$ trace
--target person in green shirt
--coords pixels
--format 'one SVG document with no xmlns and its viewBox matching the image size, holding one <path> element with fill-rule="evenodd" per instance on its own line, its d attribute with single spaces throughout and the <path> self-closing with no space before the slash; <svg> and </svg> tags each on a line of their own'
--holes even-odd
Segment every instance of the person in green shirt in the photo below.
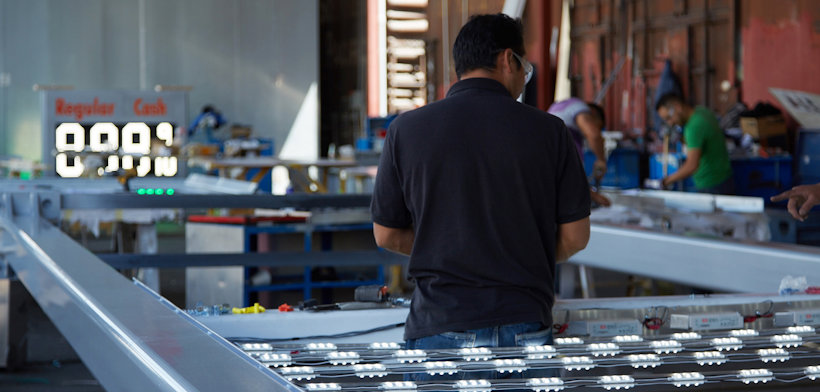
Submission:
<svg viewBox="0 0 820 392">
<path fill-rule="evenodd" d="M 701 106 L 693 107 L 684 101 L 681 96 L 673 93 L 661 96 L 656 105 L 656 109 L 660 117 L 670 126 L 683 126 L 683 136 L 687 149 L 687 157 L 685 163 L 674 173 L 662 179 L 662 183 L 664 187 L 692 176 L 697 192 L 730 195 L 734 194 L 734 182 L 731 165 L 726 147 L 725 137 L 716 117 L 709 109 Z"/>
</svg>

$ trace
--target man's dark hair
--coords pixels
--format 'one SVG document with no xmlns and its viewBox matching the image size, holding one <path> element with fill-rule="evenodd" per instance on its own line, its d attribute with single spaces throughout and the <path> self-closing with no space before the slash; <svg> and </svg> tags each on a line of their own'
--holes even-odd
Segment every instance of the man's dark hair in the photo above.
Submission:
<svg viewBox="0 0 820 392">
<path fill-rule="evenodd" d="M 686 103 L 681 95 L 674 93 L 667 93 L 661 96 L 661 98 L 656 102 L 655 109 L 657 112 L 661 108 L 674 103 L 679 103 L 684 104 Z"/>
<path fill-rule="evenodd" d="M 595 103 L 591 102 L 587 102 L 588 107 L 592 110 L 590 111 L 599 118 L 602 124 L 605 124 L 606 122 L 604 110 L 601 106 Z"/>
<path fill-rule="evenodd" d="M 519 19 L 514 19 L 504 14 L 500 14 L 475 15 L 463 26 L 455 40 L 453 48 L 453 54 L 457 77 L 461 78 L 464 73 L 477 69 L 486 69 L 491 71 L 495 69 L 497 54 L 510 47 L 517 55 L 524 56 L 523 37 L 523 27 Z"/>
</svg>

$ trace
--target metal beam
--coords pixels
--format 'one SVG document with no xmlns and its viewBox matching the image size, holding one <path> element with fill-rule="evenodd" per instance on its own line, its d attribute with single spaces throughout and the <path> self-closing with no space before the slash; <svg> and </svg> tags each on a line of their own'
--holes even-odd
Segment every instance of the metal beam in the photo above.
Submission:
<svg viewBox="0 0 820 392">
<path fill-rule="evenodd" d="M 44 219 L 34 216 L 0 216 L 0 254 L 15 271 L 20 280 L 78 354 L 84 363 L 107 390 L 132 391 L 256 390 L 299 391 L 294 385 L 249 357 L 225 340 L 191 319 L 181 316 L 183 312 L 168 303 L 159 301 L 147 291 L 134 285 Z"/>
<path fill-rule="evenodd" d="M 782 278 L 787 275 L 805 276 L 809 282 L 820 282 L 820 248 L 807 246 L 767 243 L 746 243 L 659 233 L 648 231 L 596 225 L 592 225 L 590 241 L 587 248 L 571 258 L 570 263 L 606 269 L 721 291 L 750 293 L 777 292 Z"/>
<path fill-rule="evenodd" d="M 277 196 L 261 194 L 257 195 L 204 195 L 186 194 L 155 196 L 139 195 L 132 193 L 73 194 L 68 193 L 63 193 L 61 199 L 61 208 L 66 209 L 112 209 L 135 208 L 269 208 L 274 209 L 285 208 L 306 209 L 328 207 L 346 208 L 357 207 L 366 207 L 370 205 L 371 195 L 367 194 L 332 195 L 296 194 Z"/>
<path fill-rule="evenodd" d="M 210 253 L 190 254 L 98 254 L 97 256 L 112 267 L 118 269 L 155 267 L 160 268 L 239 266 L 257 267 L 262 266 L 275 267 L 298 266 L 357 266 L 406 265 L 409 261 L 409 257 L 389 252 L 373 250 L 369 251 L 304 252 L 298 251 L 289 252 L 285 251 L 260 253 L 235 253 L 227 254 L 223 253 L 215 254 Z"/>
<path fill-rule="evenodd" d="M 122 186 L 114 179 L 85 180 L 81 179 L 40 179 L 28 181 L 18 180 L 0 180 L 0 194 L 10 194 L 16 198 L 20 195 L 27 198 L 31 193 L 41 195 L 46 193 L 58 196 L 49 206 L 49 211 L 55 210 L 58 218 L 60 209 L 111 209 L 144 208 L 288 208 L 305 209 L 335 207 L 339 208 L 362 207 L 370 207 L 371 194 L 315 194 L 295 193 L 281 196 L 261 193 L 248 195 L 238 195 L 209 192 L 205 190 L 186 186 L 184 181 L 173 179 L 135 179 L 131 181 L 131 189 L 144 188 L 155 188 L 174 189 L 176 193 L 172 195 L 140 195 L 133 192 L 124 191 Z M 4 208 L 0 201 L 0 209 Z"/>
</svg>

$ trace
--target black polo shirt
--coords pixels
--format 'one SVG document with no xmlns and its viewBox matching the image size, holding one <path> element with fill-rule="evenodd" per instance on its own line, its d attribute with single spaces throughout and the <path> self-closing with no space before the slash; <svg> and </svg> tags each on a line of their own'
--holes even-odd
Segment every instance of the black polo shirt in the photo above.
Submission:
<svg viewBox="0 0 820 392">
<path fill-rule="evenodd" d="M 517 102 L 499 81 L 472 77 L 454 84 L 445 99 L 403 114 L 392 122 L 387 133 L 374 190 L 371 209 L 374 222 L 390 228 L 415 228 L 415 240 L 409 266 L 409 274 L 416 284 L 405 332 L 406 339 L 514 323 L 539 321 L 547 325 L 552 325 L 551 309 L 554 302 L 554 280 L 557 225 L 582 219 L 590 215 L 590 195 L 585 173 L 571 136 L 561 120 L 543 111 Z"/>
</svg>

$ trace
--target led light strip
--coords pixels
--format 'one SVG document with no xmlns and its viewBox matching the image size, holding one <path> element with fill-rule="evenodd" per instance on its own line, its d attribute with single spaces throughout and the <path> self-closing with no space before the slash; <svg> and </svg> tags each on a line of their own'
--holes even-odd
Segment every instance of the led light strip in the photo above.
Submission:
<svg viewBox="0 0 820 392">
<path fill-rule="evenodd" d="M 654 368 L 662 364 L 659 356 L 654 354 L 634 354 L 627 357 L 632 364 L 632 367 L 637 368 L 646 368 L 650 367 Z"/>
<path fill-rule="evenodd" d="M 592 343 L 587 346 L 587 350 L 595 356 L 615 356 L 621 352 L 620 348 L 617 344 L 613 343 Z"/>
<path fill-rule="evenodd" d="M 295 382 L 309 381 L 319 377 L 336 377 L 353 374 L 363 379 L 382 378 L 394 372 L 403 373 L 419 372 L 434 375 L 453 375 L 461 372 L 494 371 L 501 373 L 523 373 L 531 369 L 556 368 L 562 367 L 567 370 L 588 370 L 596 367 L 630 366 L 634 368 L 653 369 L 664 364 L 684 364 L 687 359 L 701 366 L 719 366 L 734 358 L 740 362 L 749 361 L 749 355 L 755 355 L 764 363 L 783 363 L 793 358 L 815 358 L 805 353 L 791 353 L 785 349 L 819 341 L 814 328 L 807 326 L 780 329 L 785 333 L 761 336 L 760 332 L 748 329 L 727 331 L 725 337 L 706 338 L 695 332 L 683 332 L 670 335 L 673 339 L 657 339 L 646 341 L 638 335 L 625 335 L 613 337 L 611 342 L 592 342 L 585 345 L 581 338 L 565 338 L 556 341 L 557 347 L 549 345 L 523 347 L 469 348 L 457 350 L 403 350 L 399 343 L 374 343 L 367 346 L 356 345 L 367 352 L 346 351 L 351 345 L 338 346 L 332 343 L 313 343 L 302 346 L 302 350 L 293 349 L 294 355 L 282 353 L 283 349 L 267 343 L 245 343 L 238 346 L 262 363 L 279 371 L 286 378 Z M 745 369 L 744 371 L 706 376 L 696 372 L 672 374 L 664 380 L 676 386 L 697 386 L 710 381 L 733 381 L 729 378 L 748 384 L 776 381 L 775 369 Z M 590 380 L 577 373 L 575 377 L 564 379 L 531 379 L 526 386 L 535 391 L 558 391 L 568 387 L 565 380 L 584 383 L 606 389 L 627 389 L 644 384 L 651 385 L 650 381 L 612 376 Z M 415 391 L 419 384 L 393 384 L 381 383 L 378 389 L 400 392 Z M 331 383 L 314 383 L 313 390 L 346 390 L 347 386 Z M 820 365 L 801 369 L 806 379 L 814 380 L 820 376 Z M 460 390 L 479 392 L 491 387 L 479 383 L 452 387 Z M 684 350 L 682 340 L 693 355 L 671 356 L 663 359 L 657 354 L 677 354 Z M 704 346 L 711 346 L 713 351 L 695 351 Z M 650 349 L 656 354 L 646 353 L 629 354 Z M 437 360 L 450 357 L 461 361 Z M 360 363 L 384 360 L 386 363 Z M 303 364 L 320 365 L 316 366 L 300 366 Z M 625 344 L 626 348 L 621 348 L 618 343 Z"/>
<path fill-rule="evenodd" d="M 334 351 L 327 354 L 327 359 L 331 364 L 336 365 L 356 364 L 360 362 L 361 358 L 358 353 L 353 351 L 347 352 L 340 352 Z"/>
<path fill-rule="evenodd" d="M 357 352 L 330 352 L 323 358 L 312 362 L 302 361 L 294 363 L 294 359 L 289 354 L 269 353 L 250 353 L 253 357 L 269 367 L 289 367 L 287 375 L 297 379 L 299 374 L 289 369 L 310 367 L 317 376 L 344 375 L 352 370 L 368 377 L 380 377 L 393 372 L 409 373 L 416 372 L 424 372 L 432 375 L 455 374 L 461 372 L 487 371 L 508 372 L 522 372 L 532 369 L 557 368 L 562 367 L 568 370 L 586 370 L 597 367 L 630 366 L 634 368 L 655 368 L 665 363 L 670 365 L 675 364 L 680 365 L 690 361 L 702 366 L 718 366 L 730 361 L 730 354 L 716 351 L 695 351 L 692 355 L 672 356 L 664 359 L 656 354 L 631 354 L 620 357 L 598 358 L 591 356 L 567 356 L 551 359 L 508 358 L 504 359 L 455 362 L 451 361 L 402 362 L 370 363 L 361 364 Z M 751 355 L 757 355 L 762 362 L 784 362 L 792 358 L 792 354 L 781 348 L 766 348 L 750 352 L 737 353 L 737 361 L 744 362 Z M 804 359 L 813 357 L 809 354 L 800 354 L 794 358 Z M 356 368 L 345 365 L 360 365 Z M 415 357 L 423 353 L 414 352 Z M 323 365 L 328 363 L 334 366 Z"/>
<path fill-rule="evenodd" d="M 427 353 L 422 350 L 397 350 L 394 354 L 398 361 L 402 363 L 407 363 L 424 362 L 427 358 Z"/>
<path fill-rule="evenodd" d="M 679 387 L 684 387 L 697 386 L 701 385 L 705 382 L 705 378 L 703 374 L 695 372 L 687 372 L 683 373 L 675 373 L 666 379 L 671 382 L 674 386 Z"/>
<path fill-rule="evenodd" d="M 700 386 L 709 382 L 741 382 L 745 384 L 760 384 L 775 381 L 789 382 L 799 380 L 799 378 L 789 378 L 785 376 L 796 376 L 794 371 L 783 372 L 778 381 L 778 375 L 770 369 L 742 369 L 742 370 L 707 376 L 699 372 L 687 372 L 667 374 L 661 378 L 653 377 L 637 378 L 631 375 L 608 375 L 596 377 L 570 378 L 533 378 L 502 380 L 469 379 L 454 381 L 440 381 L 434 380 L 422 382 L 398 381 L 379 382 L 372 384 L 351 383 L 343 384 L 330 382 L 306 383 L 301 385 L 308 391 L 346 391 L 379 390 L 389 392 L 413 392 L 433 388 L 466 392 L 481 392 L 514 388 L 519 389 L 528 389 L 538 392 L 562 391 L 568 387 L 597 387 L 609 390 L 618 390 L 644 386 L 654 386 L 666 384 L 679 388 Z M 800 372 L 813 381 L 820 377 L 820 366 L 809 366 Z"/>
<path fill-rule="evenodd" d="M 524 348 L 525 354 L 530 355 L 529 359 L 550 358 L 560 354 L 567 355 L 580 355 L 582 350 L 593 354 L 597 352 L 599 356 L 611 356 L 610 352 L 625 350 L 617 345 L 629 343 L 628 352 L 645 349 L 664 354 L 683 352 L 683 340 L 687 345 L 710 342 L 712 346 L 719 346 L 724 350 L 738 350 L 746 346 L 758 348 L 766 344 L 776 344 L 779 348 L 797 347 L 803 344 L 804 339 L 820 343 L 820 336 L 815 336 L 815 329 L 810 326 L 793 326 L 781 329 L 784 333 L 765 336 L 760 336 L 759 330 L 743 329 L 727 331 L 725 336 L 705 338 L 696 332 L 684 332 L 674 333 L 665 338 L 660 336 L 656 339 L 646 341 L 640 335 L 622 335 L 613 337 L 610 342 L 602 340 L 585 345 L 584 340 L 578 337 L 564 337 L 555 339 L 555 345 L 535 346 Z M 400 359 L 414 356 L 418 359 L 440 360 L 446 357 L 446 350 L 439 350 L 433 358 L 422 350 L 403 350 L 400 343 L 393 342 L 380 342 L 367 345 L 342 345 L 342 350 L 370 350 L 373 356 L 390 355 Z M 521 352 L 522 348 L 512 347 L 488 348 L 463 348 L 458 353 L 459 357 L 469 356 L 471 361 L 488 360 L 498 356 L 507 357 Z M 286 349 L 311 354 L 320 354 L 340 350 L 338 346 L 332 343 L 312 343 L 305 345 L 283 345 L 276 348 L 283 351 Z M 273 351 L 274 347 L 268 343 L 244 343 L 239 346 L 247 352 L 258 351 Z M 366 359 L 368 354 L 361 353 L 362 359 Z"/>
</svg>

